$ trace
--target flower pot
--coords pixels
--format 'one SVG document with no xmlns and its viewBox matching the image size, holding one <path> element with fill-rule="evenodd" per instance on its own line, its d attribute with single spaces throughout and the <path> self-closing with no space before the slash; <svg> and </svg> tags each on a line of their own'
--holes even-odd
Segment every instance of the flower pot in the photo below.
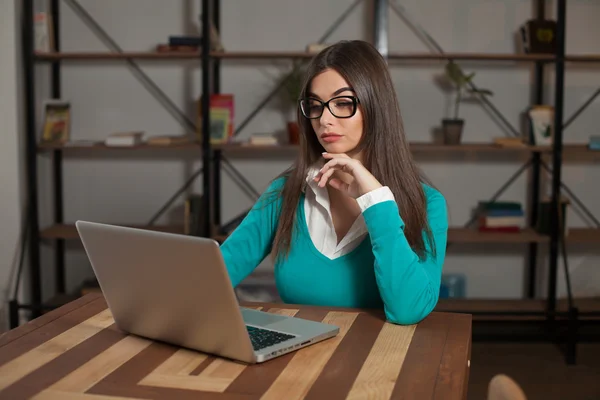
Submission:
<svg viewBox="0 0 600 400">
<path fill-rule="evenodd" d="M 461 142 L 462 133 L 464 124 L 464 120 L 460 119 L 443 119 L 442 122 L 443 130 L 443 134 L 444 144 L 451 145 L 455 145 Z"/>
<path fill-rule="evenodd" d="M 289 143 L 293 145 L 298 145 L 299 143 L 299 126 L 297 122 L 288 122 L 287 125 L 288 135 L 289 139 Z"/>
</svg>

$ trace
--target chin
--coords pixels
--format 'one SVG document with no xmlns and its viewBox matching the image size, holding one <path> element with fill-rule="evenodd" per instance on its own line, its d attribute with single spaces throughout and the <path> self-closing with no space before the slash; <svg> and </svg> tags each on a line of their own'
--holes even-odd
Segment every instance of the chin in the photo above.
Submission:
<svg viewBox="0 0 600 400">
<path fill-rule="evenodd" d="M 346 143 L 327 143 L 321 142 L 322 147 L 324 148 L 326 152 L 330 153 L 339 154 L 351 152 L 355 147 L 351 146 Z"/>
</svg>

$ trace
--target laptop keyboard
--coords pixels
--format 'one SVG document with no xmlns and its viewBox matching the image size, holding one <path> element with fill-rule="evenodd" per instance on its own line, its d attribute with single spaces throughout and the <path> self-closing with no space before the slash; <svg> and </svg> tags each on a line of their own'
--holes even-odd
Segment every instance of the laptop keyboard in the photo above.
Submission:
<svg viewBox="0 0 600 400">
<path fill-rule="evenodd" d="M 246 326 L 253 346 L 254 350 L 257 351 L 262 349 L 285 341 L 295 337 L 296 336 L 291 335 L 264 329 L 248 326 Z"/>
</svg>

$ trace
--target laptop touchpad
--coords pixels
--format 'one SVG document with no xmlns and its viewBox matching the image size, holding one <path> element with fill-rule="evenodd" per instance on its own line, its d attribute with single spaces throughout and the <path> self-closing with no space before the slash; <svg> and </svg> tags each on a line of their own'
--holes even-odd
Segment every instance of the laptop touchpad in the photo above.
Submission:
<svg viewBox="0 0 600 400">
<path fill-rule="evenodd" d="M 265 312 L 261 312 L 251 309 L 241 308 L 243 318 L 246 323 L 254 325 L 265 326 L 282 321 L 287 319 L 287 317 L 275 314 Z"/>
</svg>

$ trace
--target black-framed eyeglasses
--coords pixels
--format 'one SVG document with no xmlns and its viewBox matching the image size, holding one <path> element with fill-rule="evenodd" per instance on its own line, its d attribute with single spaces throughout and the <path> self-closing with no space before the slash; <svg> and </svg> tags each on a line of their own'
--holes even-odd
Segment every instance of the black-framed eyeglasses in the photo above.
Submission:
<svg viewBox="0 0 600 400">
<path fill-rule="evenodd" d="M 355 96 L 337 96 L 325 102 L 315 98 L 309 97 L 300 100 L 300 107 L 303 115 L 309 119 L 316 119 L 321 117 L 326 106 L 333 115 L 338 118 L 349 118 L 355 115 L 359 101 Z"/>
</svg>

